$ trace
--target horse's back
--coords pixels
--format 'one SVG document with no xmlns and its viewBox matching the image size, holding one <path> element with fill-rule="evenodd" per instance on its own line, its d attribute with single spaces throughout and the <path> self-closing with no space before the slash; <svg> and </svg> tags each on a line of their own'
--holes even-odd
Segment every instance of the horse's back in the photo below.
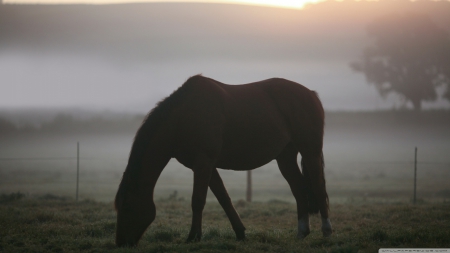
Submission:
<svg viewBox="0 0 450 253">
<path fill-rule="evenodd" d="M 271 78 L 263 81 L 241 85 L 228 85 L 220 84 L 229 96 L 227 98 L 225 102 L 226 106 L 230 110 L 229 117 L 231 118 L 239 115 L 255 121 L 265 120 L 265 126 L 271 126 L 275 125 L 279 128 L 284 128 L 291 135 L 299 131 L 310 133 L 315 132 L 320 135 L 323 135 L 324 117 L 324 111 L 316 92 L 310 90 L 304 86 L 295 82 L 280 78 Z"/>
<path fill-rule="evenodd" d="M 184 164 L 188 166 L 189 161 L 196 150 L 207 150 L 210 156 L 217 156 L 217 167 L 226 169 L 243 170 L 251 169 L 262 166 L 275 158 L 297 134 L 299 130 L 303 131 L 314 127 L 310 121 L 311 108 L 313 107 L 315 96 L 312 91 L 299 84 L 283 79 L 275 78 L 253 83 L 238 85 L 230 85 L 221 83 L 212 79 L 200 76 L 194 76 L 185 83 L 187 91 L 183 105 L 179 110 L 178 130 L 180 152 L 178 156 L 182 156 L 181 160 L 185 160 Z"/>
</svg>

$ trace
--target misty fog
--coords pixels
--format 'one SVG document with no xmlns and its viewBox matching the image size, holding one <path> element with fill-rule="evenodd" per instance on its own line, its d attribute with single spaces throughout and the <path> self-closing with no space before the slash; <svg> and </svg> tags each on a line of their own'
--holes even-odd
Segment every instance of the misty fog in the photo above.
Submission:
<svg viewBox="0 0 450 253">
<path fill-rule="evenodd" d="M 302 10 L 219 4 L 176 4 L 172 3 L 128 4 L 97 6 L 75 5 L 0 5 L 0 74 L 2 78 L 0 108 L 42 108 L 63 107 L 137 112 L 145 113 L 159 100 L 169 94 L 190 76 L 200 73 L 226 83 L 239 84 L 275 77 L 281 77 L 293 80 L 318 91 L 327 110 L 367 110 L 386 109 L 400 106 L 395 94 L 385 100 L 381 99 L 373 87 L 366 84 L 365 77 L 349 68 L 349 63 L 358 58 L 365 46 L 371 43 L 366 31 L 367 24 L 381 15 L 392 12 L 420 12 L 429 15 L 439 27 L 450 31 L 449 4 L 444 2 L 430 2 L 386 1 L 378 3 L 327 2 L 309 5 Z M 424 107 L 449 108 L 449 102 L 442 100 L 428 103 Z"/>
<path fill-rule="evenodd" d="M 385 112 L 335 112 L 327 113 L 324 145 L 324 151 L 326 166 L 326 176 L 331 202 L 347 201 L 348 198 L 363 198 L 376 201 L 393 201 L 409 199 L 411 195 L 414 162 L 414 147 L 419 148 L 418 185 L 420 198 L 448 198 L 447 182 L 450 176 L 448 150 L 450 150 L 449 111 L 439 111 L 422 114 L 402 111 Z M 75 187 L 76 171 L 76 143 L 80 142 L 80 197 L 111 201 L 116 191 L 126 164 L 135 133 L 145 115 L 125 116 L 114 115 L 102 120 L 98 114 L 85 115 L 85 119 L 77 119 L 70 116 L 58 116 L 53 120 L 38 127 L 26 126 L 3 131 L 0 152 L 2 156 L 0 163 L 0 191 L 5 192 L 21 191 L 33 195 L 51 193 L 73 196 Z M 261 201 L 272 199 L 294 200 L 288 186 L 277 167 L 275 161 L 253 171 L 254 200 Z M 181 198 L 190 199 L 193 179 L 193 173 L 175 160 L 172 160 L 163 172 L 154 193 L 157 198 L 166 198 L 176 190 Z M 220 170 L 221 175 L 232 198 L 236 200 L 245 198 L 246 177 L 244 172 Z M 209 193 L 208 198 L 213 201 L 213 195 Z"/>
</svg>

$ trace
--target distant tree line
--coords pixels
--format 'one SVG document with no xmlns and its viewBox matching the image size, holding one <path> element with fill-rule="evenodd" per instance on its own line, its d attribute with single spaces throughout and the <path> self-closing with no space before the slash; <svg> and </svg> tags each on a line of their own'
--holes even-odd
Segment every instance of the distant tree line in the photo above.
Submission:
<svg viewBox="0 0 450 253">
<path fill-rule="evenodd" d="M 345 129 L 355 129 L 352 127 L 357 126 L 368 129 L 377 128 L 407 127 L 408 129 L 416 127 L 419 128 L 424 127 L 428 129 L 447 128 L 450 124 L 450 110 L 434 110 L 426 111 L 418 115 L 412 111 L 404 110 L 389 110 L 391 111 L 359 112 L 326 112 L 326 127 L 328 130 Z M 60 114 L 50 121 L 39 126 L 27 125 L 19 127 L 10 121 L 0 117 L 0 137 L 24 134 L 62 134 L 66 135 L 75 134 L 129 134 L 134 135 L 142 122 L 144 115 L 135 115 L 131 117 L 126 117 L 114 119 L 104 119 L 99 116 L 84 120 L 79 119 L 67 114 Z"/>
<path fill-rule="evenodd" d="M 135 133 L 142 121 L 145 115 L 137 115 L 133 117 L 120 119 L 105 119 L 100 117 L 96 117 L 86 120 L 80 120 L 75 118 L 71 115 L 65 114 L 58 114 L 52 121 L 44 123 L 39 126 L 27 125 L 19 127 L 7 119 L 0 118 L 0 135 L 8 135 L 16 133 L 18 134 L 35 133 L 62 133 L 66 134 L 77 133 Z"/>
</svg>

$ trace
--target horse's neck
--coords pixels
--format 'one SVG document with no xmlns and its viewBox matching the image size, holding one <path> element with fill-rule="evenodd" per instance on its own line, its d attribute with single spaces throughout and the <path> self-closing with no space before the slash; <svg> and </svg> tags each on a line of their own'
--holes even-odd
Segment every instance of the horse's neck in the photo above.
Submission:
<svg viewBox="0 0 450 253">
<path fill-rule="evenodd" d="M 147 147 L 141 158 L 140 166 L 141 166 L 138 180 L 142 186 L 148 187 L 153 192 L 154 187 L 162 171 L 165 167 L 171 158 L 171 141 L 164 138 L 164 136 L 168 136 L 167 129 L 159 131 L 152 136 L 147 144 Z"/>
</svg>

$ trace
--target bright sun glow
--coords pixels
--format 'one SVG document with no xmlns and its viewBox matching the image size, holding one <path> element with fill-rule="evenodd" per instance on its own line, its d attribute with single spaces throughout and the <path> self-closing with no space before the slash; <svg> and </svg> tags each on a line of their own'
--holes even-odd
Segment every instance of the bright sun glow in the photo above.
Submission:
<svg viewBox="0 0 450 253">
<path fill-rule="evenodd" d="M 268 6 L 278 7 L 287 8 L 294 8 L 298 9 L 303 8 L 304 5 L 308 3 L 313 3 L 321 1 L 319 0 L 240 0 L 242 1 L 236 0 L 227 1 L 227 2 L 231 2 L 243 4 L 259 5 Z"/>
<path fill-rule="evenodd" d="M 319 2 L 324 0 L 4 0 L 3 3 L 10 3 L 33 4 L 72 4 L 76 3 L 85 4 L 106 4 L 125 3 L 148 2 L 190 2 L 213 3 L 226 3 L 237 4 L 252 5 L 269 6 L 283 8 L 288 8 L 299 9 L 303 8 L 305 4 L 310 3 L 314 3 Z"/>
</svg>

